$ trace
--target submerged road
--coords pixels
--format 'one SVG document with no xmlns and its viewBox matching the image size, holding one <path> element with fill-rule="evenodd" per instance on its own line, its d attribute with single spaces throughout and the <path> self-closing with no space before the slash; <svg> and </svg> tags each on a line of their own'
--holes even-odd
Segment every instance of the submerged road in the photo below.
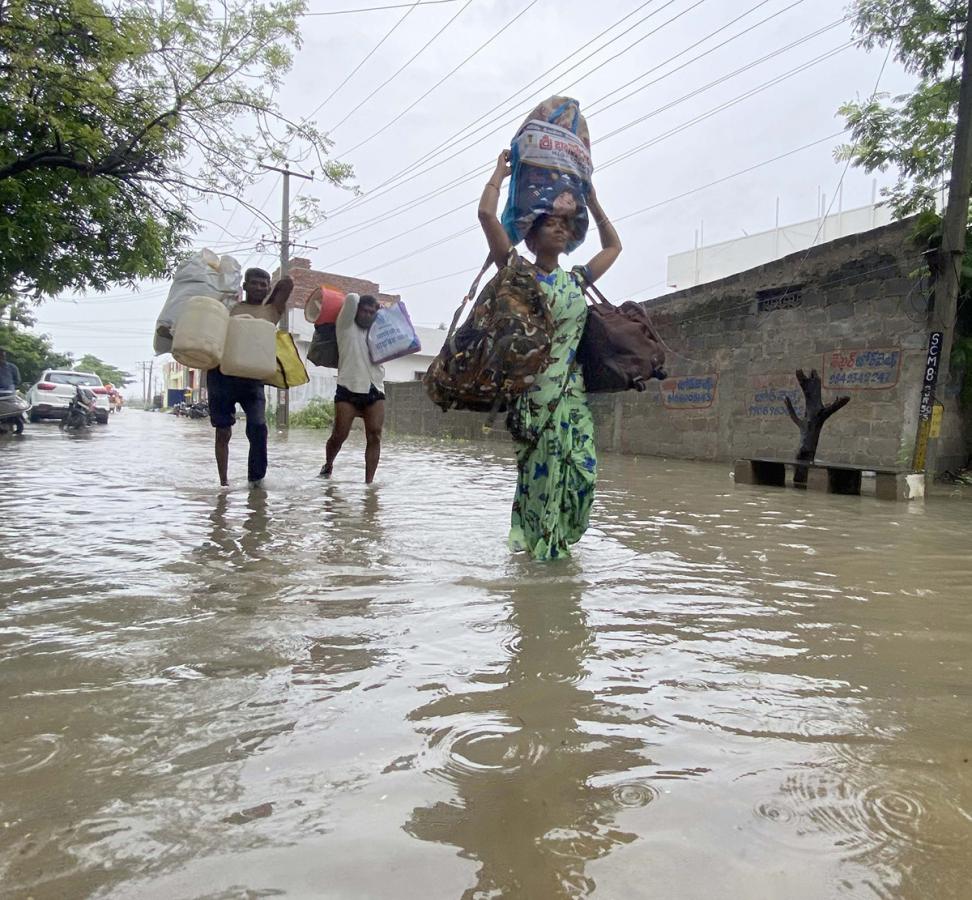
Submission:
<svg viewBox="0 0 972 900">
<path fill-rule="evenodd" d="M 361 434 L 345 445 L 332 482 L 318 480 L 323 434 L 297 431 L 272 439 L 267 492 L 247 492 L 242 427 L 231 444 L 231 491 L 217 490 L 209 423 L 128 410 L 81 437 L 42 424 L 0 443 L 0 892 L 10 898 L 561 898 L 968 898 L 972 835 L 972 560 L 967 503 L 901 504 L 732 485 L 728 466 L 604 456 L 592 528 L 570 560 L 545 565 L 510 555 L 505 546 L 515 467 L 503 447 L 388 438 L 376 488 L 364 488 Z"/>
</svg>

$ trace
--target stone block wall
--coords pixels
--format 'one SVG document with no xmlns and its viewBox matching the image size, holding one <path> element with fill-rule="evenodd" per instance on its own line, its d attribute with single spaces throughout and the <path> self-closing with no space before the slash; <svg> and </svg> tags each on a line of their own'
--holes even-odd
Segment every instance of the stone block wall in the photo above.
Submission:
<svg viewBox="0 0 972 900">
<path fill-rule="evenodd" d="M 919 398 L 927 344 L 926 306 L 929 292 L 927 282 L 915 274 L 922 268 L 919 249 L 909 240 L 913 223 L 904 221 L 818 246 L 719 281 L 684 290 L 650 302 L 647 306 L 668 348 L 668 380 L 651 384 L 646 392 L 591 396 L 599 447 L 629 454 L 720 460 L 743 456 L 793 456 L 799 433 L 785 411 L 784 397 L 789 395 L 799 409 L 803 398 L 794 374 L 796 368 L 817 369 L 823 379 L 825 403 L 842 394 L 851 395 L 851 403 L 832 417 L 823 430 L 817 457 L 868 465 L 896 465 L 910 459 L 916 433 Z M 387 417 L 390 431 L 470 438 L 507 438 L 500 415 L 489 433 L 484 432 L 485 416 L 468 413 L 442 413 L 428 401 L 420 384 L 388 385 Z M 965 447 L 954 387 L 938 392 L 946 404 L 941 464 L 948 466 L 964 463 Z"/>
</svg>

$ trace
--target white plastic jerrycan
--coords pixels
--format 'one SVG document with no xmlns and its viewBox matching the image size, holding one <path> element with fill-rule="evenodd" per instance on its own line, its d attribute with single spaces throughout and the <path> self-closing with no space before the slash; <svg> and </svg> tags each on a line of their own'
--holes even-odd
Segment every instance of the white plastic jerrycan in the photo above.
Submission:
<svg viewBox="0 0 972 900">
<path fill-rule="evenodd" d="M 263 380 L 273 377 L 276 372 L 276 327 L 269 321 L 246 315 L 229 316 L 225 345 L 220 366 L 222 373 L 226 375 Z"/>
<path fill-rule="evenodd" d="M 211 297 L 193 296 L 186 301 L 176 324 L 172 340 L 171 353 L 178 362 L 191 368 L 209 370 L 220 365 L 226 341 L 229 313 L 222 302 Z"/>
</svg>

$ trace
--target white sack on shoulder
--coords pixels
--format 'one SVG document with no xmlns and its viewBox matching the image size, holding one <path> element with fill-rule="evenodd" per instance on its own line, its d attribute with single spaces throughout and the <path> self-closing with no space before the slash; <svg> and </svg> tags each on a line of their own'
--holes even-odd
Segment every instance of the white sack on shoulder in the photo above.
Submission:
<svg viewBox="0 0 972 900">
<path fill-rule="evenodd" d="M 241 285 L 241 267 L 238 261 L 230 255 L 219 256 L 207 248 L 190 256 L 176 271 L 166 300 L 156 324 L 155 339 L 153 343 L 156 353 L 167 352 L 171 347 L 171 338 L 186 301 L 193 296 L 206 296 L 218 300 L 229 307 L 239 300 Z"/>
</svg>

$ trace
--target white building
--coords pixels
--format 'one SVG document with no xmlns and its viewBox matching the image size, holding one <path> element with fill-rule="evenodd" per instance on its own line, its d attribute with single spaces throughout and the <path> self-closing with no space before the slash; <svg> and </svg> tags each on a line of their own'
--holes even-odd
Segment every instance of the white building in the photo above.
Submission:
<svg viewBox="0 0 972 900">
<path fill-rule="evenodd" d="M 700 233 L 696 231 L 696 246 L 692 249 L 668 256 L 666 281 L 670 288 L 682 289 L 717 280 L 825 242 L 885 225 L 892 221 L 891 211 L 887 206 L 871 204 L 867 206 L 836 213 L 715 244 L 705 245 Z"/>
</svg>

